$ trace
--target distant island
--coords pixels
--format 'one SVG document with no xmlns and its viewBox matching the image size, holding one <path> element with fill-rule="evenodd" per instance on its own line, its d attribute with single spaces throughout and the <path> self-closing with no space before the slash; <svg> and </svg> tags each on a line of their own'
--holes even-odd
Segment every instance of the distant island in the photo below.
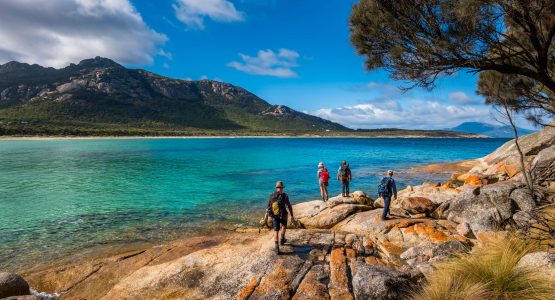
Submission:
<svg viewBox="0 0 555 300">
<path fill-rule="evenodd" d="M 484 137 L 478 134 L 458 132 L 450 130 L 413 130 L 391 129 L 353 130 L 337 123 L 297 111 L 282 105 L 272 105 L 244 89 L 230 84 L 211 80 L 190 81 L 168 78 L 140 69 L 129 69 L 107 58 L 97 57 L 59 69 L 49 68 L 12 61 L 0 66 L 0 136 L 344 136 L 367 137 Z"/>
<path fill-rule="evenodd" d="M 512 127 L 508 125 L 495 125 L 486 123 L 476 122 L 464 122 L 458 126 L 451 128 L 445 130 L 461 132 L 480 134 L 488 136 L 494 138 L 514 138 L 514 133 Z M 537 131 L 517 127 L 517 131 L 519 135 L 528 135 Z"/>
</svg>

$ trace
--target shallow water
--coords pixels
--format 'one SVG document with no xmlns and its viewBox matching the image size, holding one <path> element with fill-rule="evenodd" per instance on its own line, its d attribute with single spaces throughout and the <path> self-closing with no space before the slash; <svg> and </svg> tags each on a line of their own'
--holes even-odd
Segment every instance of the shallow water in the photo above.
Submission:
<svg viewBox="0 0 555 300">
<path fill-rule="evenodd" d="M 0 269 L 13 269 L 104 245 L 171 240 L 185 234 L 197 234 L 208 229 L 231 227 L 235 224 L 254 224 L 256 217 L 263 214 L 266 200 L 276 180 L 283 180 L 293 203 L 319 198 L 315 167 L 321 160 L 327 165 L 333 178 L 342 159 L 346 159 L 351 165 L 354 179 L 350 191 L 363 190 L 374 195 L 378 180 L 386 169 L 400 170 L 396 176 L 399 187 L 423 182 L 444 180 L 447 175 L 433 174 L 412 174 L 402 171 L 411 166 L 483 157 L 498 147 L 507 139 L 384 139 L 328 138 L 208 138 L 204 139 L 103 139 L 69 140 L 24 140 L 0 141 Z M 340 194 L 340 186 L 337 181 L 330 181 L 330 195 Z"/>
</svg>

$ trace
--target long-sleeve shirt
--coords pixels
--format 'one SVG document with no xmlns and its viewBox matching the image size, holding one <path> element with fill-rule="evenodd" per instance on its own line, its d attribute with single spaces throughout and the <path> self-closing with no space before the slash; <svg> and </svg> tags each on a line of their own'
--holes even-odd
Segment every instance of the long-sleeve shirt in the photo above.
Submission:
<svg viewBox="0 0 555 300">
<path fill-rule="evenodd" d="M 289 199 L 288 195 L 286 193 L 282 193 L 282 201 L 283 199 L 282 207 L 281 208 L 283 212 L 283 216 L 287 216 L 287 211 L 288 210 L 291 214 L 293 218 L 293 210 L 291 205 Z M 275 198 L 277 198 L 278 194 L 279 193 L 275 192 L 270 195 L 267 205 L 267 209 L 270 209 L 272 205 L 272 200 Z M 286 211 L 285 207 L 287 207 L 287 209 Z"/>
<path fill-rule="evenodd" d="M 396 199 L 397 197 L 397 190 L 395 180 L 390 176 L 388 176 L 390 180 L 391 183 L 389 187 L 389 195 L 393 195 Z"/>
</svg>

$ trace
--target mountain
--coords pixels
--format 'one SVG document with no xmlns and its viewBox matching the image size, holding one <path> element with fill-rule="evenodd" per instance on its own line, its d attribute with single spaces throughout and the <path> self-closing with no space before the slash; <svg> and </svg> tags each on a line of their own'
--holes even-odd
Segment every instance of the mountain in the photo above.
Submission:
<svg viewBox="0 0 555 300">
<path fill-rule="evenodd" d="M 16 62 L 9 62 L 0 66 L 0 134 L 73 134 L 77 135 L 112 134 L 116 135 L 209 134 L 228 132 L 236 134 L 253 134 L 275 133 L 291 134 L 333 132 L 347 132 L 351 130 L 339 124 L 297 111 L 283 105 L 272 105 L 244 89 L 230 84 L 209 80 L 192 81 L 167 78 L 141 69 L 128 69 L 107 58 L 95 57 L 61 69 L 48 68 Z"/>
<path fill-rule="evenodd" d="M 0 135 L 91 135 L 95 136 L 196 135 L 310 135 L 380 137 L 478 137 L 477 135 L 450 131 L 385 129 L 367 130 L 353 130 L 336 123 L 314 116 L 296 111 L 284 105 L 272 105 L 244 89 L 227 83 L 209 80 L 192 81 L 168 78 L 140 69 L 129 69 L 107 58 L 97 57 L 59 69 L 45 67 L 12 61 L 0 66 Z"/>
<path fill-rule="evenodd" d="M 496 138 L 514 138 L 514 133 L 512 127 L 507 125 L 506 126 L 489 124 L 488 123 L 472 122 L 465 122 L 453 128 L 447 129 L 454 131 L 472 133 L 480 134 Z M 519 135 L 526 135 L 535 132 L 535 131 L 516 127 Z"/>
</svg>

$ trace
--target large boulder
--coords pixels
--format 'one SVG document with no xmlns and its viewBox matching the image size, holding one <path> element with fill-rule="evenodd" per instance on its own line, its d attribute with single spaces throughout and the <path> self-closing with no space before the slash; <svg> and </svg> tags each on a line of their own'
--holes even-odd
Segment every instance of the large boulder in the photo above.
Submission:
<svg viewBox="0 0 555 300">
<path fill-rule="evenodd" d="M 373 202 L 373 199 L 367 195 L 367 194 L 362 191 L 356 191 L 352 193 L 351 192 L 350 197 L 359 204 L 368 205 L 368 206 L 372 206 Z"/>
<path fill-rule="evenodd" d="M 535 253 L 530 253 L 521 258 L 517 266 L 518 267 L 530 268 L 537 270 L 542 270 L 542 273 L 546 275 L 549 278 L 555 278 L 555 254 L 547 252 L 533 252 Z"/>
<path fill-rule="evenodd" d="M 378 198 L 374 201 L 373 206 L 376 208 L 383 208 L 384 206 L 384 199 L 381 197 Z"/>
<path fill-rule="evenodd" d="M 360 202 L 366 202 L 364 193 L 354 192 L 353 194 L 359 195 L 356 197 L 334 197 L 325 202 L 318 200 L 300 203 L 293 206 L 293 211 L 296 218 L 300 224 L 291 224 L 291 217 L 289 221 L 289 225 L 292 229 L 297 225 L 304 228 L 329 229 L 350 215 L 355 213 L 372 209 L 372 205 L 360 204 Z"/>
<path fill-rule="evenodd" d="M 520 157 L 513 139 L 500 147 L 495 151 L 483 158 L 478 160 L 480 164 L 472 169 L 469 173 L 480 174 L 487 176 L 497 176 L 501 179 L 521 177 L 519 164 Z M 524 163 L 528 166 L 533 165 L 533 161 L 544 149 L 551 148 L 555 145 L 555 122 L 551 122 L 551 126 L 547 126 L 539 132 L 523 136 L 519 138 L 519 145 L 526 158 Z M 541 181 L 549 174 L 553 175 L 553 149 L 547 151 L 537 160 L 544 162 L 538 165 L 538 171 L 535 177 Z M 548 165 L 552 165 L 550 170 Z"/>
<path fill-rule="evenodd" d="M 416 186 L 410 186 L 398 192 L 398 199 L 403 199 L 411 197 L 422 197 L 426 198 L 430 200 L 435 204 L 439 204 L 450 201 L 454 199 L 458 196 L 461 191 L 459 188 L 452 188 L 449 184 L 441 185 L 437 183 L 423 183 L 422 185 Z M 395 205 L 400 205 L 400 201 L 396 201 Z"/>
<path fill-rule="evenodd" d="M 370 210 L 372 208 L 369 206 L 357 204 L 341 204 L 336 206 L 322 210 L 321 212 L 314 216 L 307 218 L 299 218 L 299 222 L 301 223 L 304 228 L 327 229 L 332 227 L 350 215 L 358 212 Z"/>
<path fill-rule="evenodd" d="M 431 257 L 444 256 L 452 256 L 457 255 L 461 253 L 467 252 L 471 249 L 459 241 L 447 241 L 449 242 L 442 243 L 435 246 L 431 249 Z"/>
<path fill-rule="evenodd" d="M 16 274 L 5 272 L 0 272 L 0 298 L 4 298 L 13 296 L 17 296 L 30 295 L 30 288 L 28 283 L 20 276 Z"/>
<path fill-rule="evenodd" d="M 400 207 L 407 211 L 411 214 L 418 214 L 423 213 L 427 215 L 431 214 L 439 205 L 435 203 L 429 199 L 424 197 L 409 197 L 400 200 Z"/>
<path fill-rule="evenodd" d="M 413 284 L 410 279 L 410 274 L 406 273 L 402 273 L 388 268 L 379 267 L 358 261 L 354 261 L 354 272 L 352 280 L 353 292 L 356 299 L 372 300 L 373 299 L 379 300 L 398 299 L 402 299 L 408 296 L 413 286 Z"/>
<path fill-rule="evenodd" d="M 343 233 L 351 233 L 362 236 L 373 237 L 378 240 L 386 241 L 387 243 L 383 245 L 387 249 L 389 244 L 395 244 L 396 251 L 406 249 L 410 247 L 424 243 L 440 243 L 452 240 L 467 240 L 458 235 L 455 230 L 456 224 L 450 221 L 444 220 L 418 219 L 395 218 L 385 221 L 381 221 L 381 209 L 357 213 L 350 216 L 333 227 L 332 231 Z M 386 249 L 382 249 L 385 252 L 390 252 Z"/>
<path fill-rule="evenodd" d="M 536 203 L 534 199 L 534 197 L 532 193 L 529 189 L 525 188 L 519 188 L 521 189 L 516 189 L 510 193 L 510 199 L 514 201 L 516 204 L 517 208 L 521 211 L 528 212 L 532 211 L 536 207 Z"/>
<path fill-rule="evenodd" d="M 476 190 L 468 190 L 463 193 L 449 205 L 447 219 L 459 223 L 465 222 L 469 224 L 471 229 L 475 233 L 479 232 L 496 230 L 502 227 L 512 216 L 514 212 L 513 201 L 510 197 L 511 193 L 520 186 L 517 183 L 509 182 L 496 183 L 498 184 L 487 185 L 481 188 L 478 193 Z"/>
<path fill-rule="evenodd" d="M 534 178 L 536 184 L 541 185 L 546 185 L 547 182 L 551 182 L 555 181 L 555 145 L 551 145 L 551 146 L 539 152 L 533 160 L 531 170 L 532 178 Z"/>
</svg>

